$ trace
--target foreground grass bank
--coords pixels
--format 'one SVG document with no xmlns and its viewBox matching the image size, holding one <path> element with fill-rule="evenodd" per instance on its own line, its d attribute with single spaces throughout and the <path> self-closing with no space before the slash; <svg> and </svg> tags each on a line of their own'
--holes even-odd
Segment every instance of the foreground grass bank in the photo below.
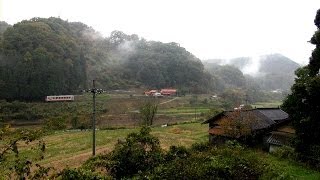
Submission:
<svg viewBox="0 0 320 180">
<path fill-rule="evenodd" d="M 42 139 L 46 142 L 46 146 L 45 159 L 35 162 L 48 167 L 51 166 L 58 170 L 68 167 L 73 168 L 78 167 L 91 157 L 92 153 L 92 133 L 89 131 L 58 131 L 54 133 L 46 136 Z M 180 124 L 164 127 L 153 127 L 151 134 L 160 139 L 161 148 L 168 151 L 172 145 L 190 147 L 195 143 L 202 142 L 207 142 L 207 125 L 202 125 L 199 123 L 190 123 L 186 124 Z M 272 169 L 277 169 L 278 171 L 291 176 L 286 176 L 286 178 L 295 179 L 320 179 L 320 173 L 310 169 L 301 164 L 285 159 L 280 159 L 267 153 L 255 150 L 246 149 L 248 150 L 246 152 L 258 158 L 259 161 L 271 164 Z M 114 149 L 114 145 L 120 140 L 121 142 L 130 133 L 139 131 L 139 128 L 133 129 L 97 130 L 97 154 L 102 154 L 110 152 Z M 21 144 L 21 151 L 20 155 L 31 159 L 34 154 L 30 148 L 30 145 L 28 146 Z M 0 171 L 9 173 L 8 169 L 1 169 Z"/>
<path fill-rule="evenodd" d="M 39 161 L 40 164 L 57 168 L 63 168 L 67 166 L 72 167 L 76 167 L 80 165 L 92 155 L 92 131 L 58 131 L 43 138 L 46 143 L 46 151 L 44 160 Z M 167 149 L 173 145 L 179 145 L 188 147 L 197 142 L 207 142 L 207 125 L 202 125 L 199 123 L 189 123 L 187 124 L 181 124 L 164 127 L 156 127 L 152 128 L 152 134 L 159 138 L 162 148 Z M 97 154 L 111 151 L 118 140 L 123 140 L 126 136 L 128 134 L 132 132 L 136 132 L 140 129 L 131 128 L 131 129 L 100 130 L 97 131 L 96 138 L 96 148 Z M 32 156 L 32 150 L 26 149 L 20 155 L 28 157 Z"/>
</svg>

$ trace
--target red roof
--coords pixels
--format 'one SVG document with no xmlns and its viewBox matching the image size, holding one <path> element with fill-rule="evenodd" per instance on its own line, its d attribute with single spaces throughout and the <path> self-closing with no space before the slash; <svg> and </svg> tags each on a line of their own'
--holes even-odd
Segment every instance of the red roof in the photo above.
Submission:
<svg viewBox="0 0 320 180">
<path fill-rule="evenodd" d="M 161 93 L 175 93 L 178 91 L 175 89 L 161 89 Z"/>
</svg>

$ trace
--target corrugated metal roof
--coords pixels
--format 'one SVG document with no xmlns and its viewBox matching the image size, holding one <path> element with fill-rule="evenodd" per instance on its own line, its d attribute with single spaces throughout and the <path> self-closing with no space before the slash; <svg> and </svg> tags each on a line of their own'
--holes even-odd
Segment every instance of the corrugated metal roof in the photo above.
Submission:
<svg viewBox="0 0 320 180">
<path fill-rule="evenodd" d="M 273 121 L 281 121 L 287 119 L 288 119 L 288 114 L 282 110 L 277 108 L 272 109 L 262 108 L 260 109 L 255 109 L 255 111 L 257 111 L 264 115 L 269 119 Z"/>
<path fill-rule="evenodd" d="M 281 146 L 283 145 L 290 146 L 292 142 L 294 136 L 292 135 L 294 134 L 287 133 L 273 132 L 271 136 L 268 138 L 267 143 Z"/>
</svg>

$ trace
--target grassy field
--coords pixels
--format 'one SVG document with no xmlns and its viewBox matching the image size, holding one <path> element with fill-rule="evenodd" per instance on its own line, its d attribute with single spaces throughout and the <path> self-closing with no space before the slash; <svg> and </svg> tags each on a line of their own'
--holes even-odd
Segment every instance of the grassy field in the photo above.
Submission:
<svg viewBox="0 0 320 180">
<path fill-rule="evenodd" d="M 72 167 L 77 167 L 91 156 L 92 152 L 92 132 L 88 131 L 59 131 L 55 133 L 44 137 L 44 141 L 46 142 L 46 148 L 45 159 L 38 162 L 43 165 L 52 166 L 59 169 L 67 166 Z M 208 140 L 207 135 L 207 125 L 202 125 L 199 123 L 190 123 L 188 124 L 183 124 L 164 127 L 156 127 L 152 128 L 152 134 L 156 136 L 160 139 L 161 146 L 165 149 L 167 149 L 172 145 L 178 145 L 189 146 L 196 142 L 204 142 Z M 111 151 L 117 141 L 125 138 L 127 134 L 138 131 L 138 129 L 129 129 L 103 130 L 98 130 L 96 136 L 96 149 L 97 153 L 107 152 Z M 20 154 L 23 156 L 32 157 L 31 150 L 26 149 Z"/>
<path fill-rule="evenodd" d="M 276 101 L 274 102 L 259 102 L 252 104 L 252 107 L 255 108 L 275 108 L 279 107 L 282 103 L 282 101 Z"/>
<path fill-rule="evenodd" d="M 174 97 L 155 98 L 138 95 L 136 96 L 131 96 L 124 94 L 97 94 L 96 104 L 97 126 L 101 128 L 110 127 L 134 127 L 139 126 L 139 108 L 148 101 L 152 101 L 158 104 L 158 111 L 154 123 L 157 125 L 164 124 L 197 120 L 204 120 L 204 116 L 206 112 L 215 107 L 210 104 L 201 104 L 202 98 L 197 98 L 197 101 L 194 101 L 194 96 Z M 60 118 L 66 124 L 67 128 L 76 128 L 82 126 L 89 128 L 92 115 L 92 97 L 88 94 L 76 96 L 76 97 L 74 102 L 55 102 L 51 103 L 35 102 L 26 103 L 22 102 L 4 102 L 0 104 L 0 119 L 3 119 L 5 122 L 15 126 L 43 125 L 49 120 L 55 121 Z M 193 98 L 193 103 L 191 106 L 190 102 Z"/>
<path fill-rule="evenodd" d="M 140 106 L 146 101 L 153 100 L 158 103 L 158 110 L 155 122 L 156 126 L 152 128 L 152 134 L 159 138 L 162 148 L 168 150 L 171 145 L 180 145 L 188 147 L 197 142 L 204 142 L 208 141 L 207 124 L 203 125 L 199 123 L 205 119 L 205 115 L 211 108 L 219 108 L 219 102 L 215 100 L 206 100 L 207 96 L 198 97 L 196 102 L 194 102 L 195 96 L 176 97 L 169 97 L 156 99 L 152 99 L 142 96 L 134 96 L 113 94 L 109 95 L 105 94 L 100 94 L 97 99 L 97 116 L 98 126 L 101 130 L 97 130 L 96 141 L 97 146 L 96 149 L 97 154 L 111 151 L 118 140 L 123 140 L 129 133 L 138 131 L 139 117 L 135 117 Z M 0 118 L 7 119 L 13 119 L 17 122 L 27 123 L 31 122 L 36 118 L 39 127 L 48 119 L 53 118 L 61 118 L 68 124 L 67 128 L 70 128 L 71 120 L 76 119 L 81 122 L 90 124 L 92 104 L 90 95 L 84 95 L 78 96 L 75 102 L 63 103 L 23 103 L 19 102 L 7 103 L 1 103 L 1 107 Z M 66 131 L 57 131 L 42 138 L 46 143 L 46 149 L 45 158 L 36 162 L 42 165 L 54 167 L 58 170 L 68 167 L 78 167 L 92 155 L 92 131 L 64 130 Z M 320 179 L 320 173 L 309 169 L 301 165 L 291 161 L 277 158 L 265 152 L 255 151 L 261 159 L 261 161 L 269 162 L 282 171 L 291 173 L 294 179 Z M 20 156 L 32 159 L 36 157 L 32 149 L 24 144 L 20 144 L 21 149 Z M 278 107 L 282 102 L 262 102 L 253 104 L 252 106 L 258 108 Z M 177 124 L 165 127 L 160 127 L 159 124 Z M 102 130 L 117 127 L 126 127 L 124 128 L 109 130 Z M 198 123 L 183 123 L 197 120 Z M 37 144 L 31 144 L 34 148 Z M 207 103 L 202 103 L 205 99 Z"/>
<path fill-rule="evenodd" d="M 219 99 L 210 99 L 210 95 L 191 95 L 180 97 L 168 97 L 158 98 L 148 97 L 141 95 L 119 94 L 98 94 L 96 100 L 96 113 L 97 125 L 99 128 L 112 127 L 135 127 L 139 126 L 139 108 L 148 101 L 152 101 L 158 104 L 158 109 L 154 123 L 157 125 L 198 120 L 205 120 L 206 116 L 206 113 L 212 109 L 220 109 L 222 105 Z M 0 103 L 0 119 L 2 119 L 6 122 L 15 126 L 43 125 L 49 120 L 56 121 L 60 118 L 66 124 L 66 128 L 80 128 L 78 127 L 90 128 L 90 123 L 92 116 L 92 96 L 89 94 L 84 94 L 75 97 L 75 102 L 54 102 L 50 103 L 38 102 L 32 102 L 28 103 L 20 102 L 11 102 L 13 103 L 3 102 Z M 277 107 L 281 104 L 280 100 L 279 102 L 262 102 L 251 105 L 258 108 L 265 107 Z"/>
</svg>

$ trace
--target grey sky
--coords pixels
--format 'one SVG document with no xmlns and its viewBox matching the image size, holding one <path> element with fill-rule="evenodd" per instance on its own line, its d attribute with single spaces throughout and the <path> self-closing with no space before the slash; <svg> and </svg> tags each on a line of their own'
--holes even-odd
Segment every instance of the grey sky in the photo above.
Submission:
<svg viewBox="0 0 320 180">
<path fill-rule="evenodd" d="M 114 30 L 120 30 L 127 34 L 136 34 L 147 39 L 165 42 L 176 42 L 201 59 L 216 58 L 230 58 L 242 56 L 256 56 L 271 53 L 281 53 L 299 63 L 307 64 L 313 48 L 308 42 L 316 29 L 313 22 L 316 12 L 320 7 L 320 2 L 316 0 L 221 0 L 142 0 L 26 0 L 0 0 L 0 20 L 13 24 L 22 20 L 34 17 L 42 17 L 59 16 L 65 20 L 82 22 L 94 28 L 105 36 L 109 36 L 110 32 Z"/>
</svg>

